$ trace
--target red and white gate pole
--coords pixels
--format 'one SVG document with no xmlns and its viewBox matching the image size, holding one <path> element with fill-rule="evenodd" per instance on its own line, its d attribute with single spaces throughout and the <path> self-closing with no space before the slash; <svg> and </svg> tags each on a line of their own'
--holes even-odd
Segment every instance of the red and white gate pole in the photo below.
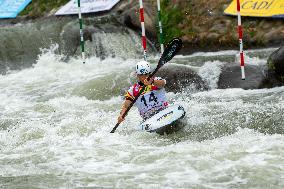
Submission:
<svg viewBox="0 0 284 189">
<path fill-rule="evenodd" d="M 144 11 L 143 4 L 143 0 L 139 0 L 140 8 L 140 17 L 142 32 L 142 44 L 144 52 L 143 53 L 145 62 L 146 60 L 147 62 L 147 58 L 146 43 L 146 38 L 145 31 L 144 16 Z"/>
<path fill-rule="evenodd" d="M 241 74 L 242 80 L 245 80 L 245 76 L 244 61 L 243 43 L 243 31 L 241 23 L 240 5 L 240 0 L 237 0 L 237 7 L 238 23 L 238 30 L 239 36 L 240 52 L 240 58 Z"/>
</svg>

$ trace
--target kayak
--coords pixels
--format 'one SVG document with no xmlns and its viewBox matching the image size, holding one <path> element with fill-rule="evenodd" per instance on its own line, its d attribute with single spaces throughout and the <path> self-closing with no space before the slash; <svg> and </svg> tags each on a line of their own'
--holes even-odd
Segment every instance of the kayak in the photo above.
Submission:
<svg viewBox="0 0 284 189">
<path fill-rule="evenodd" d="M 179 105 L 172 105 L 174 106 L 170 106 L 151 117 L 143 122 L 139 125 L 139 130 L 150 132 L 155 132 L 162 135 L 166 133 L 166 134 L 170 134 L 179 130 L 183 127 L 185 126 L 184 120 L 183 119 L 186 113 L 183 107 Z"/>
</svg>

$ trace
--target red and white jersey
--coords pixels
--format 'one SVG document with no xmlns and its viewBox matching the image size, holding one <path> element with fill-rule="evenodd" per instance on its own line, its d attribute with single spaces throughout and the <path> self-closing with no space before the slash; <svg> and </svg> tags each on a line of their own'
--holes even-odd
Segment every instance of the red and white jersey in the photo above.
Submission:
<svg viewBox="0 0 284 189">
<path fill-rule="evenodd" d="M 166 99 L 166 93 L 164 88 L 157 88 L 159 87 L 152 85 L 146 85 L 144 91 L 141 91 L 143 86 L 139 84 L 139 82 L 129 88 L 125 95 L 126 100 L 128 100 L 133 101 L 138 94 L 141 93 L 135 103 L 136 107 L 137 107 L 140 114 L 144 119 L 147 118 L 156 112 L 167 107 L 168 103 Z M 156 77 L 153 79 L 158 80 L 164 80 L 160 77 Z"/>
</svg>

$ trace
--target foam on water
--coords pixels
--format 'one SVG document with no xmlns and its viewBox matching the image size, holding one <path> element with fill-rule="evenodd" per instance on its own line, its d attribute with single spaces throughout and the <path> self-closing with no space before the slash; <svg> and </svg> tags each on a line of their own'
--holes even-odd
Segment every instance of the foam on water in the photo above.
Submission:
<svg viewBox="0 0 284 189">
<path fill-rule="evenodd" d="M 110 97 L 86 95 L 79 91 L 83 85 L 85 90 L 93 90 L 85 84 L 89 82 L 96 84 L 90 86 L 101 88 L 95 83 L 98 79 L 115 89 L 119 88 L 116 82 L 128 83 L 135 60 L 129 59 L 109 58 L 102 61 L 94 57 L 87 59 L 85 66 L 79 59 L 72 59 L 66 63 L 61 60 L 61 57 L 50 52 L 40 55 L 38 62 L 31 68 L 0 76 L 0 176 L 0 186 L 6 188 L 26 187 L 53 188 L 97 187 L 106 188 L 284 188 L 284 146 L 283 127 L 284 87 L 258 90 L 226 89 L 222 90 L 216 88 L 217 79 L 223 62 L 207 62 L 200 67 L 198 73 L 209 82 L 213 90 L 201 92 L 167 93 L 170 102 L 183 105 L 187 113 L 187 126 L 180 132 L 167 136 L 160 136 L 153 133 L 140 132 L 135 129 L 141 120 L 135 108 L 130 111 L 124 123 L 120 125 L 114 134 L 108 133 L 115 125 L 123 100 L 119 94 L 115 93 Z M 121 76 L 126 75 L 110 82 L 101 78 L 115 74 Z M 112 93 L 110 89 L 107 93 Z"/>
</svg>

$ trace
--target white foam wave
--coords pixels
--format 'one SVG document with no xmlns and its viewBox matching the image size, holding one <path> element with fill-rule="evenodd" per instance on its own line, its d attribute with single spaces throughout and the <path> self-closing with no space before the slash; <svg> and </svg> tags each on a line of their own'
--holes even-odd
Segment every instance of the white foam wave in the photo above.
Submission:
<svg viewBox="0 0 284 189">
<path fill-rule="evenodd" d="M 284 167 L 283 151 L 284 139 L 281 128 L 283 124 L 283 87 L 271 89 L 253 90 L 231 89 L 218 89 L 190 94 L 185 93 L 177 94 L 171 93 L 167 94 L 171 102 L 183 105 L 187 113 L 188 124 L 182 132 L 169 136 L 162 136 L 152 133 L 143 133 L 136 130 L 137 125 L 141 120 L 136 109 L 132 109 L 114 134 L 109 133 L 116 123 L 122 101 L 121 97 L 116 95 L 106 100 L 90 100 L 83 96 L 75 96 L 72 92 L 78 85 L 110 73 L 129 73 L 134 67 L 134 59 L 106 59 L 102 61 L 94 57 L 87 59 L 85 66 L 80 59 L 73 58 L 67 62 L 62 62 L 62 57 L 51 53 L 45 53 L 40 56 L 37 64 L 31 68 L 0 76 L 0 175 L 4 178 L 10 178 L 8 187 L 16 188 L 17 184 L 25 181 L 26 187 L 34 187 L 51 186 L 55 188 L 96 187 L 123 188 L 192 188 L 227 188 L 250 187 L 265 188 L 276 187 L 284 184 L 282 178 Z M 207 78 L 212 88 L 215 86 L 222 62 L 207 62 L 199 70 L 203 78 Z M 271 134 L 263 134 L 267 127 L 272 130 Z"/>
</svg>

